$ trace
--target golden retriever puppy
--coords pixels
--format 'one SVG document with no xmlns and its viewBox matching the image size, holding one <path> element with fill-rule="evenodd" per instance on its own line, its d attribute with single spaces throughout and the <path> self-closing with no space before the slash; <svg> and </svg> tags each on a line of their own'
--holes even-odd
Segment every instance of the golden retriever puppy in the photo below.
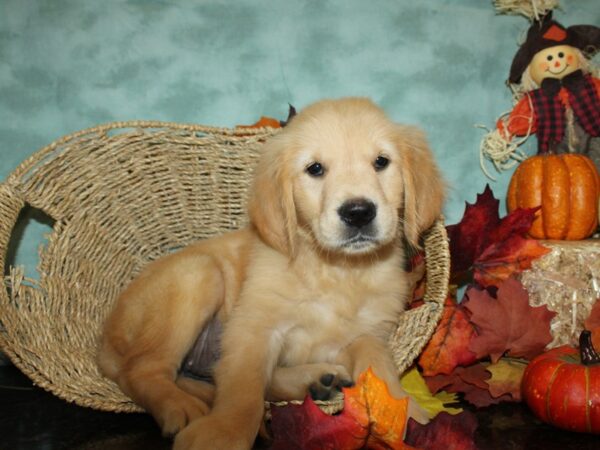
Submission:
<svg viewBox="0 0 600 450">
<path fill-rule="evenodd" d="M 364 98 L 319 101 L 303 110 L 288 126 L 266 143 L 256 170 L 248 206 L 251 225 L 242 230 L 210 239 L 153 262 L 120 296 L 106 326 L 98 363 L 105 374 L 117 382 L 124 392 L 153 415 L 165 434 L 176 434 L 174 449 L 189 449 L 234 450 L 251 448 L 261 424 L 265 399 L 302 399 L 310 389 L 320 395 L 333 385 L 343 385 L 371 366 L 377 376 L 386 382 L 393 396 L 405 397 L 399 382 L 399 375 L 386 344 L 411 290 L 404 270 L 404 242 L 418 247 L 420 234 L 440 215 L 445 187 L 421 131 L 392 123 L 379 108 Z M 178 372 L 183 359 L 201 331 L 214 316 L 222 322 L 221 356 L 214 370 L 215 386 L 182 377 Z"/>
</svg>

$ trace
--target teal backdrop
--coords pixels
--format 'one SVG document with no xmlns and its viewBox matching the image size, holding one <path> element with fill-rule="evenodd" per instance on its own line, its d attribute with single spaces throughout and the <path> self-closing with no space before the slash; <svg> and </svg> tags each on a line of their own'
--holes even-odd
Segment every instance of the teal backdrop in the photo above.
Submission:
<svg viewBox="0 0 600 450">
<path fill-rule="evenodd" d="M 496 182 L 488 180 L 479 167 L 479 145 L 484 131 L 475 125 L 493 126 L 497 117 L 511 107 L 510 93 L 504 84 L 511 61 L 529 24 L 524 17 L 497 15 L 490 0 L 229 0 L 127 0 L 0 0 L 0 180 L 33 152 L 64 134 L 106 122 L 136 119 L 151 119 L 225 126 L 253 123 L 261 114 L 285 119 L 289 103 L 299 108 L 318 99 L 354 95 L 368 96 L 383 107 L 394 120 L 418 125 L 425 130 L 451 189 L 445 211 L 449 224 L 460 220 L 467 200 L 472 203 L 488 181 L 497 196 L 503 199 L 511 173 L 498 174 Z M 21 238 L 15 261 L 26 266 L 28 273 L 34 275 L 38 249 L 48 225 L 35 214 L 27 213 L 19 223 Z M 596 0 L 564 0 L 554 17 L 565 25 L 584 23 L 600 25 L 600 2 Z"/>
</svg>

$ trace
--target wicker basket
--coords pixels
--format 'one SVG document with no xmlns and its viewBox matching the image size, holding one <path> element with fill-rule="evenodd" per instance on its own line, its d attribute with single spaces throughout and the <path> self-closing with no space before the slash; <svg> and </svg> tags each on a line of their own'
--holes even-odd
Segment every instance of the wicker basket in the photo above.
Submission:
<svg viewBox="0 0 600 450">
<path fill-rule="evenodd" d="M 0 289 L 0 347 L 13 363 L 39 386 L 70 402 L 101 410 L 129 412 L 142 410 L 120 391 L 117 385 L 100 375 L 95 361 L 97 345 L 103 323 L 121 289 L 151 260 L 196 241 L 238 228 L 246 223 L 245 203 L 248 184 L 262 144 L 274 131 L 270 129 L 228 129 L 157 122 L 127 122 L 109 124 L 75 133 L 60 139 L 40 150 L 20 165 L 0 186 L 0 270 L 5 274 L 5 288 Z M 412 363 L 430 337 L 440 317 L 448 283 L 449 257 L 445 229 L 440 219 L 425 235 L 428 286 L 425 305 L 402 314 L 390 345 L 399 368 L 403 371 Z M 26 205 L 42 210 L 55 221 L 47 243 L 40 253 L 38 280 L 25 279 L 20 268 L 6 267 L 6 250 L 19 214 Z"/>
</svg>

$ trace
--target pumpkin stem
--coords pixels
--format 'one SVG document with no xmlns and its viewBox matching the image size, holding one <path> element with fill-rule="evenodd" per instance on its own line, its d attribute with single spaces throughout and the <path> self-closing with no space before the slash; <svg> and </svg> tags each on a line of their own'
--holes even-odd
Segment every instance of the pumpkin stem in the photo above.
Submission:
<svg viewBox="0 0 600 450">
<path fill-rule="evenodd" d="M 592 333 L 588 330 L 583 330 L 580 336 L 579 340 L 580 350 L 580 354 L 581 360 L 584 365 L 589 365 L 593 364 L 600 363 L 600 355 L 594 348 L 592 344 Z"/>
</svg>

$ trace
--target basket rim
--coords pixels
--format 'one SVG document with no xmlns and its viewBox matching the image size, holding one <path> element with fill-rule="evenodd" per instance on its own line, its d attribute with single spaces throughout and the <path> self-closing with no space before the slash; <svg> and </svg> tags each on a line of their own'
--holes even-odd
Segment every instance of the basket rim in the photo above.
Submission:
<svg viewBox="0 0 600 450">
<path fill-rule="evenodd" d="M 151 120 L 129 120 L 108 122 L 69 133 L 54 140 L 49 144 L 36 150 L 7 175 L 4 181 L 0 180 L 0 183 L 17 184 L 20 179 L 30 171 L 35 169 L 37 163 L 48 157 L 59 147 L 71 141 L 87 135 L 103 133 L 118 129 L 145 129 L 168 129 L 236 137 L 257 137 L 270 136 L 279 129 L 270 127 L 255 127 L 237 126 L 233 127 L 215 126 L 192 123 L 181 123 L 169 121 Z"/>
</svg>

